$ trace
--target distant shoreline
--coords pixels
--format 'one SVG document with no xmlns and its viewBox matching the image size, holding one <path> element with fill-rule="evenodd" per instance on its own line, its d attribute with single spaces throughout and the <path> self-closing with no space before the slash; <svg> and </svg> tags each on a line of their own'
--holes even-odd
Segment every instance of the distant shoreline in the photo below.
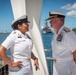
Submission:
<svg viewBox="0 0 76 75">
<path fill-rule="evenodd" d="M 11 32 L 0 32 L 0 34 L 6 34 Z"/>
</svg>

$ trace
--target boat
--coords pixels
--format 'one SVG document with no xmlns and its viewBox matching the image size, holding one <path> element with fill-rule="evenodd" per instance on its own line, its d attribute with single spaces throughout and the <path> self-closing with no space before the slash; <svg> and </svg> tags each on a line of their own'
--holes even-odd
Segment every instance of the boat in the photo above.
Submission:
<svg viewBox="0 0 76 75">
<path fill-rule="evenodd" d="M 43 26 L 42 25 L 41 32 L 44 33 L 52 33 L 52 31 L 50 27 L 48 25 L 46 20 Z"/>
</svg>

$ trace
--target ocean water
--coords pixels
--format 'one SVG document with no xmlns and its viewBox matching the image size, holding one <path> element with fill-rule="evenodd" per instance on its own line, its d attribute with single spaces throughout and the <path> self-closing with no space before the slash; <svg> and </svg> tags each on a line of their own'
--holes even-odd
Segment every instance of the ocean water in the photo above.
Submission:
<svg viewBox="0 0 76 75">
<path fill-rule="evenodd" d="M 51 50 L 52 50 L 51 42 L 52 40 L 53 34 L 51 33 L 47 33 L 49 34 L 42 34 L 43 43 L 44 45 L 44 49 Z M 49 71 L 49 75 L 53 75 L 53 61 L 49 60 L 47 60 L 48 69 Z M 45 52 L 46 57 L 52 57 L 52 52 Z"/>
<path fill-rule="evenodd" d="M 0 44 L 4 41 L 9 34 L 10 33 L 0 33 Z M 7 50 L 6 52 L 9 56 L 10 54 L 10 50 Z"/>
<path fill-rule="evenodd" d="M 52 49 L 51 44 L 51 42 L 53 35 L 52 33 L 47 33 L 49 34 L 42 34 L 42 38 L 44 47 L 44 49 L 51 50 Z M 10 33 L 3 33 L 5 34 L 0 33 L 0 44 L 4 41 L 9 34 Z M 54 71 L 52 69 L 53 65 L 52 67 L 53 62 L 49 60 L 47 60 L 48 67 L 50 75 L 52 75 L 52 71 Z M 46 57 L 52 57 L 52 52 L 45 52 Z M 10 50 L 7 50 L 6 52 L 9 56 L 10 54 Z"/>
<path fill-rule="evenodd" d="M 49 34 L 42 34 L 43 43 L 44 47 L 44 49 L 51 50 L 52 50 L 51 43 L 53 35 L 52 33 L 47 33 Z M 49 55 L 47 51 L 46 54 L 46 56 L 52 56 L 52 54 L 50 52 Z"/>
<path fill-rule="evenodd" d="M 2 43 L 9 34 L 10 33 L 0 33 L 0 45 Z"/>
<path fill-rule="evenodd" d="M 46 49 L 51 49 L 51 43 L 53 35 L 52 33 L 47 33 L 49 34 L 42 34 L 42 37 L 45 50 Z"/>
</svg>

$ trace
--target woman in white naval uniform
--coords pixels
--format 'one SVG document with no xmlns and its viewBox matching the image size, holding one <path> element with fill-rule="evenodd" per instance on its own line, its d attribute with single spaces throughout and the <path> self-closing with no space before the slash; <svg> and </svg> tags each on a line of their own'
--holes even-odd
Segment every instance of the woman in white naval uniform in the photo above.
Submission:
<svg viewBox="0 0 76 75">
<path fill-rule="evenodd" d="M 65 14 L 61 12 L 55 11 L 51 11 L 49 15 L 49 18 L 46 20 L 50 20 L 51 26 L 51 27 L 55 29 L 55 32 L 52 40 L 52 44 L 53 58 L 57 59 L 56 60 L 54 63 L 54 65 L 58 74 L 59 75 L 76 75 L 76 37 L 75 33 L 70 30 L 64 26 L 64 22 Z"/>
<path fill-rule="evenodd" d="M 24 15 L 20 17 L 12 23 L 12 29 L 13 27 L 14 31 L 12 31 L 8 37 L 6 39 L 1 45 L 0 50 L 0 57 L 2 57 L 2 58 L 5 62 L 8 66 L 9 64 L 9 75 L 33 75 L 31 61 L 31 57 L 34 61 L 34 64 L 36 68 L 36 71 L 39 67 L 38 60 L 34 55 L 32 51 L 32 42 L 31 38 L 29 38 L 26 32 L 29 30 L 29 25 L 28 24 L 29 22 L 26 15 Z M 9 49 L 11 50 L 11 60 L 9 60 L 6 54 L 6 50 Z"/>
</svg>

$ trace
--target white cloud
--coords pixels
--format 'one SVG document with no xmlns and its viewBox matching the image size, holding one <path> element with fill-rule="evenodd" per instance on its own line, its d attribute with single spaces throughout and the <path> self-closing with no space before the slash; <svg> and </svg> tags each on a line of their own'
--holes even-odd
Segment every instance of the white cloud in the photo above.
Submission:
<svg viewBox="0 0 76 75">
<path fill-rule="evenodd" d="M 68 16 L 76 17 L 76 10 L 72 10 L 68 12 L 65 14 Z"/>
<path fill-rule="evenodd" d="M 76 17 L 76 3 L 72 4 L 74 5 L 68 4 L 66 5 L 61 7 L 61 9 L 69 10 L 70 11 L 65 14 L 68 16 Z"/>
<path fill-rule="evenodd" d="M 66 5 L 61 7 L 62 9 L 69 10 L 76 10 L 76 3 L 72 4 L 74 5 L 68 4 Z"/>
</svg>

